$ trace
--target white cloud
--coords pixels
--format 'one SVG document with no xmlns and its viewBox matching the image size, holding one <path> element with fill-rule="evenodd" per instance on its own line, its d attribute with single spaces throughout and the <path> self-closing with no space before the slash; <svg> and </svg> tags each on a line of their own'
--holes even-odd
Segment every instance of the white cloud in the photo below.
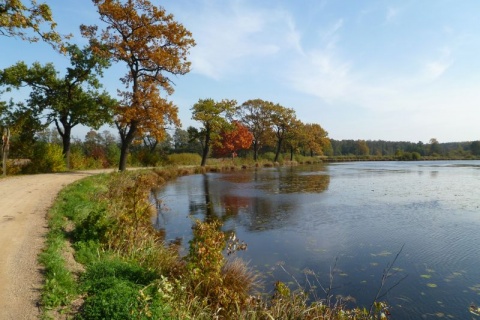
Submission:
<svg viewBox="0 0 480 320">
<path fill-rule="evenodd" d="M 345 93 L 352 85 L 352 80 L 350 72 L 350 64 L 335 57 L 334 51 L 326 49 L 324 50 L 315 50 L 308 53 L 294 63 L 291 69 L 291 74 L 287 76 L 292 83 L 294 88 L 299 91 L 308 93 L 320 97 L 328 102 L 332 102 L 337 99 L 342 99 Z"/>
<path fill-rule="evenodd" d="M 192 72 L 202 74 L 218 80 L 225 76 L 243 72 L 258 59 L 274 55 L 280 51 L 281 47 L 291 47 L 297 50 L 301 48 L 299 35 L 296 31 L 290 15 L 281 9 L 271 9 L 267 10 L 249 7 L 246 2 L 240 0 L 218 4 L 201 6 L 201 12 L 192 12 L 189 16 L 189 26 L 194 34 L 197 44 L 191 51 L 190 59 L 192 63 Z"/>
<path fill-rule="evenodd" d="M 448 48 L 443 48 L 441 51 L 441 55 L 437 58 L 426 62 L 424 69 L 426 79 L 428 79 L 432 81 L 442 76 L 451 65 L 453 61 L 451 57 L 451 50 Z"/>
<path fill-rule="evenodd" d="M 287 79 L 296 90 L 316 96 L 330 104 L 345 103 L 362 108 L 381 112 L 397 110 L 414 110 L 425 107 L 419 103 L 431 94 L 430 89 L 438 87 L 436 83 L 446 72 L 453 62 L 452 54 L 449 48 L 442 48 L 438 56 L 424 62 L 417 71 L 409 74 L 404 74 L 402 69 L 382 70 L 376 73 L 371 71 L 367 74 L 360 71 L 359 65 L 343 57 L 341 49 L 336 46 L 333 39 L 332 42 L 325 44 L 323 48 L 311 50 L 293 62 Z M 336 38 L 332 33 L 332 39 Z M 447 94 L 442 92 L 441 95 Z"/>
</svg>

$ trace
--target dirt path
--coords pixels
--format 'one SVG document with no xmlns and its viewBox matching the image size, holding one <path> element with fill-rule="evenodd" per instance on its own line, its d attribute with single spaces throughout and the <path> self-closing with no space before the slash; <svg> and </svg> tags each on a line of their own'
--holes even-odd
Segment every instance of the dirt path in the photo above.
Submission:
<svg viewBox="0 0 480 320">
<path fill-rule="evenodd" d="M 42 249 L 47 228 L 46 214 L 59 191 L 65 186 L 84 177 L 105 171 L 81 171 L 79 172 L 11 177 L 0 180 L 0 320 L 9 319 L 38 319 L 40 315 L 38 305 L 42 283 L 41 270 L 36 258 Z"/>
</svg>

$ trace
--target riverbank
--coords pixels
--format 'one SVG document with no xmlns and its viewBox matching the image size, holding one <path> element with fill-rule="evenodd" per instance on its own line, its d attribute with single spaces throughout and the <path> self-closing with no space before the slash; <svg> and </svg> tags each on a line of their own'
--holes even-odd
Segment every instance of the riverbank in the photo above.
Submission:
<svg viewBox="0 0 480 320">
<path fill-rule="evenodd" d="M 259 290 L 255 291 L 256 279 L 255 273 L 239 260 L 226 259 L 225 250 L 242 248 L 239 242 L 219 229 L 219 222 L 197 222 L 188 255 L 180 258 L 174 243 L 164 243 L 162 236 L 151 225 L 152 208 L 148 199 L 152 187 L 157 187 L 178 176 L 209 171 L 238 170 L 234 167 L 206 168 L 171 169 L 97 176 L 83 180 L 68 187 L 61 193 L 50 214 L 47 248 L 41 259 L 45 264 L 46 284 L 42 300 L 46 316 L 55 318 L 59 315 L 89 319 L 103 318 L 118 319 L 134 316 L 138 318 L 206 319 L 219 318 L 247 319 L 294 318 L 329 319 L 347 318 L 355 316 L 359 319 L 371 319 L 374 314 L 364 309 L 346 310 L 341 301 L 334 301 L 333 296 L 326 301 L 307 302 L 308 298 L 302 290 L 297 291 L 281 283 L 277 283 L 275 292 L 263 296 Z M 75 261 L 69 261 L 66 256 L 73 257 Z M 377 304 L 380 309 L 384 306 Z"/>
</svg>

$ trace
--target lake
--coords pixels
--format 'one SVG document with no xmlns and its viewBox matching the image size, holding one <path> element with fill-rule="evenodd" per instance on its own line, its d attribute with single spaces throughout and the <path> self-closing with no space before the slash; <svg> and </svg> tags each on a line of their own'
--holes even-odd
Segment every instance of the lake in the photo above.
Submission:
<svg viewBox="0 0 480 320">
<path fill-rule="evenodd" d="M 156 196 L 163 202 L 155 221 L 156 227 L 163 230 L 167 240 L 180 242 L 186 248 L 191 237 L 191 227 L 195 219 L 203 220 L 216 217 L 224 222 L 223 230 L 234 230 L 237 236 L 248 244 L 248 249 L 235 255 L 250 262 L 250 266 L 264 274 L 265 291 L 271 290 L 274 280 L 281 280 L 296 288 L 296 283 L 330 287 L 329 275 L 333 274 L 333 294 L 353 297 L 358 305 L 369 306 L 378 291 L 384 268 L 395 262 L 382 292 L 389 291 L 382 299 L 391 305 L 393 319 L 432 319 L 439 318 L 472 319 L 467 307 L 472 303 L 480 304 L 480 161 L 421 161 L 417 162 L 355 162 L 319 165 L 307 165 L 185 176 L 166 185 Z M 318 287 L 317 296 L 322 298 L 326 295 Z M 315 272 L 316 277 L 307 274 Z"/>
</svg>

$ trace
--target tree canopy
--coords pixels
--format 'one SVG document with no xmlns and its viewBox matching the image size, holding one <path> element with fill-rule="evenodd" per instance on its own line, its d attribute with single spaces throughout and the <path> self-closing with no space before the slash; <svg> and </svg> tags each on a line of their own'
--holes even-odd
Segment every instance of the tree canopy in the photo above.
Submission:
<svg viewBox="0 0 480 320">
<path fill-rule="evenodd" d="M 15 0 L 3 0 L 0 4 L 0 35 L 10 37 L 18 37 L 25 41 L 36 42 L 42 39 L 57 49 L 62 48 L 62 39 L 66 36 L 62 36 L 55 31 L 57 25 L 53 19 L 50 7 L 45 3 L 38 3 L 34 0 L 31 0 L 29 4 L 25 4 L 25 1 Z"/>
<path fill-rule="evenodd" d="M 191 108 L 192 112 L 192 119 L 201 123 L 202 127 L 199 131 L 195 132 L 202 142 L 203 151 L 202 152 L 202 159 L 201 166 L 205 166 L 208 155 L 212 144 L 220 140 L 220 131 L 224 128 L 229 125 L 229 119 L 231 119 L 234 113 L 236 106 L 236 100 L 224 100 L 217 102 L 212 99 L 201 99 Z"/>
<path fill-rule="evenodd" d="M 213 145 L 213 155 L 220 157 L 226 157 L 230 156 L 234 157 L 239 150 L 248 149 L 252 145 L 253 137 L 252 133 L 249 131 L 247 127 L 242 124 L 238 121 L 234 121 L 230 126 L 226 126 L 221 130 L 220 135 L 219 143 Z"/>
<path fill-rule="evenodd" d="M 254 160 L 258 160 L 258 150 L 267 142 L 271 127 L 271 110 L 273 109 L 274 103 L 260 99 L 253 99 L 245 102 L 237 109 L 237 114 L 241 122 L 246 126 L 253 136 L 253 142 Z"/>
<path fill-rule="evenodd" d="M 271 109 L 271 123 L 274 134 L 276 138 L 276 150 L 275 157 L 274 161 L 277 162 L 279 157 L 283 141 L 287 138 L 287 134 L 289 133 L 296 121 L 295 111 L 290 108 L 286 108 L 276 103 Z"/>
</svg>

